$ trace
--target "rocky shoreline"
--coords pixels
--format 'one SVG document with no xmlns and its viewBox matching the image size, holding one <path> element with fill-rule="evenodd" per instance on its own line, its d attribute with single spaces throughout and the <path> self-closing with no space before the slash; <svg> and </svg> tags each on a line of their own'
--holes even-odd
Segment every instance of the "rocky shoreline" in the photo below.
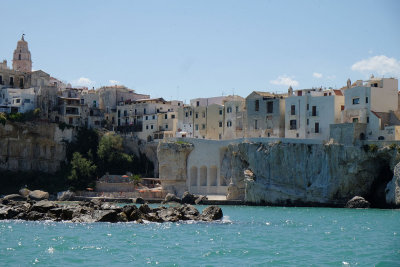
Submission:
<svg viewBox="0 0 400 267">
<path fill-rule="evenodd" d="M 46 220 L 55 221 L 68 221 L 76 223 L 111 222 L 111 223 L 122 222 L 131 222 L 142 223 L 146 221 L 162 223 L 165 222 L 173 222 L 189 220 L 202 221 L 208 222 L 222 219 L 223 215 L 221 208 L 217 206 L 210 206 L 204 209 L 201 214 L 194 206 L 188 204 L 168 206 L 161 206 L 153 208 L 146 204 L 142 204 L 139 208 L 135 205 L 128 205 L 121 207 L 112 203 L 108 203 L 97 200 L 74 202 L 60 202 L 45 200 L 36 201 L 32 200 L 13 200 L 5 198 L 0 199 L 0 220 L 15 219 L 33 221 L 42 221 Z"/>
</svg>

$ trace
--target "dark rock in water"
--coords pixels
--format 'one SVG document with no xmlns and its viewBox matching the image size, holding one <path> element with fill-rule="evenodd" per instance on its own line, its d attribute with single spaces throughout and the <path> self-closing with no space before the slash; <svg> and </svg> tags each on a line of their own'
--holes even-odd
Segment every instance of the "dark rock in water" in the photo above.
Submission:
<svg viewBox="0 0 400 267">
<path fill-rule="evenodd" d="M 120 222 L 128 222 L 128 218 L 127 215 L 123 212 L 121 212 L 117 214 L 117 221 Z"/>
<path fill-rule="evenodd" d="M 183 221 L 184 220 L 197 220 L 200 213 L 199 212 L 194 206 L 190 205 L 184 205 L 178 208 L 181 212 Z"/>
<path fill-rule="evenodd" d="M 134 205 L 127 205 L 122 208 L 122 212 L 123 212 L 128 216 L 134 211 L 139 209 Z"/>
<path fill-rule="evenodd" d="M 195 204 L 195 200 L 197 199 L 197 196 L 194 195 L 187 191 L 183 194 L 181 201 L 182 204 Z"/>
<path fill-rule="evenodd" d="M 143 198 L 139 197 L 135 199 L 135 203 L 138 204 L 145 204 L 145 200 Z"/>
<path fill-rule="evenodd" d="M 111 203 L 103 203 L 100 207 L 100 209 L 105 210 L 115 210 L 119 212 L 123 211 L 122 210 L 122 208 Z"/>
<path fill-rule="evenodd" d="M 146 213 L 148 213 L 152 212 L 151 208 L 146 204 L 142 204 L 139 209 L 140 212 L 148 214 Z"/>
<path fill-rule="evenodd" d="M 30 199 L 37 201 L 44 200 L 49 198 L 49 193 L 44 191 L 38 190 L 33 190 L 35 191 L 30 191 L 29 196 Z"/>
<path fill-rule="evenodd" d="M 206 208 L 205 208 L 200 216 L 200 219 L 205 221 L 209 221 L 218 220 L 222 218 L 223 217 L 223 213 L 221 208 L 213 205 Z"/>
<path fill-rule="evenodd" d="M 181 199 L 179 199 L 176 195 L 169 193 L 168 193 L 165 198 L 163 202 L 166 203 L 170 202 L 174 202 L 181 203 Z"/>
<path fill-rule="evenodd" d="M 59 192 L 57 196 L 57 200 L 60 201 L 67 201 L 71 200 L 75 197 L 75 193 L 71 191 L 68 190 L 68 191 Z"/>
<path fill-rule="evenodd" d="M 26 188 L 23 188 L 19 190 L 19 194 L 25 198 L 27 198 L 29 196 L 30 190 Z"/>
<path fill-rule="evenodd" d="M 140 210 L 138 209 L 134 210 L 128 215 L 128 221 L 136 221 L 141 220 L 142 214 Z"/>
<path fill-rule="evenodd" d="M 26 199 L 26 197 L 24 197 L 19 194 L 9 194 L 11 195 L 7 195 L 2 199 L 7 200 L 21 201 L 25 201 Z"/>
<path fill-rule="evenodd" d="M 195 201 L 196 206 L 197 205 L 201 204 L 205 204 L 203 202 L 204 200 L 208 200 L 207 196 L 205 196 L 199 195 Z"/>
<path fill-rule="evenodd" d="M 117 218 L 118 212 L 114 210 L 95 210 L 93 214 L 93 218 L 94 222 L 117 222 L 118 220 Z"/>
<path fill-rule="evenodd" d="M 28 220 L 36 221 L 37 220 L 42 220 L 45 215 L 46 214 L 35 211 L 31 211 L 29 212 L 28 212 L 25 219 Z"/>
<path fill-rule="evenodd" d="M 31 210 L 34 211 L 45 213 L 51 209 L 57 208 L 58 206 L 58 205 L 51 201 L 43 200 L 36 203 L 32 206 Z"/>
<path fill-rule="evenodd" d="M 364 199 L 365 198 L 358 196 L 356 196 L 347 202 L 345 207 L 348 208 L 368 208 L 370 207 L 370 203 Z"/>
<path fill-rule="evenodd" d="M 165 222 L 176 222 L 180 220 L 181 220 L 182 217 L 180 212 L 175 208 L 177 207 L 169 207 L 169 208 L 159 211 L 158 214 L 159 218 L 163 220 Z"/>
</svg>

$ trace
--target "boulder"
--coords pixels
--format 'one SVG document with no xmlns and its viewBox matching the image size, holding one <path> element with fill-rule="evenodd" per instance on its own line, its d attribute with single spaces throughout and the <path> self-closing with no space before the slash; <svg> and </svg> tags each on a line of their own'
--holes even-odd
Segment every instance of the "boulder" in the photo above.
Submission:
<svg viewBox="0 0 400 267">
<path fill-rule="evenodd" d="M 184 205 L 180 207 L 179 208 L 179 209 L 182 215 L 182 219 L 185 220 L 197 220 L 200 213 L 199 212 L 195 207 L 189 204 L 190 205 L 186 204 L 188 205 Z"/>
<path fill-rule="evenodd" d="M 163 202 L 166 203 L 170 202 L 174 202 L 181 203 L 181 199 L 180 199 L 175 195 L 171 193 L 168 193 L 165 198 Z"/>
<path fill-rule="evenodd" d="M 120 222 L 126 222 L 128 221 L 128 217 L 127 216 L 124 212 L 121 212 L 117 214 L 117 221 Z"/>
<path fill-rule="evenodd" d="M 356 196 L 347 202 L 345 207 L 348 208 L 368 208 L 370 207 L 370 203 L 364 199 L 365 198 L 358 196 Z"/>
<path fill-rule="evenodd" d="M 139 197 L 138 196 L 135 200 L 135 203 L 138 204 L 145 204 L 145 200 L 143 198 Z"/>
<path fill-rule="evenodd" d="M 196 206 L 197 205 L 201 204 L 205 204 L 203 202 L 204 200 L 208 200 L 207 196 L 205 196 L 199 195 L 195 201 Z"/>
<path fill-rule="evenodd" d="M 197 196 L 194 195 L 187 191 L 185 191 L 182 197 L 181 202 L 183 204 L 195 204 L 195 200 L 197 199 Z"/>
<path fill-rule="evenodd" d="M 114 210 L 118 212 L 121 212 L 122 210 L 122 208 L 113 204 L 114 203 L 103 203 L 100 207 L 100 209 L 105 210 Z"/>
<path fill-rule="evenodd" d="M 26 188 L 23 188 L 19 190 L 19 194 L 25 198 L 27 198 L 29 196 L 30 190 Z"/>
<path fill-rule="evenodd" d="M 95 210 L 93 214 L 93 221 L 96 222 L 117 222 L 118 220 L 118 212 L 114 210 Z"/>
<path fill-rule="evenodd" d="M 38 201 L 48 199 L 49 197 L 49 193 L 41 190 L 33 190 L 35 191 L 30 191 L 29 196 L 30 199 Z"/>
<path fill-rule="evenodd" d="M 146 214 L 152 212 L 152 209 L 146 204 L 142 204 L 139 209 L 140 211 L 141 212 Z"/>
<path fill-rule="evenodd" d="M 6 200 L 21 201 L 25 201 L 26 199 L 26 197 L 24 197 L 19 194 L 9 194 L 11 195 L 7 195 L 2 199 Z"/>
<path fill-rule="evenodd" d="M 38 220 L 42 220 L 46 214 L 35 211 L 29 211 L 31 212 L 27 213 L 25 219 L 28 220 L 34 221 Z"/>
<path fill-rule="evenodd" d="M 45 213 L 52 209 L 57 208 L 58 206 L 57 204 L 51 201 L 43 200 L 34 204 L 31 208 L 32 211 L 36 211 L 38 212 Z"/>
<path fill-rule="evenodd" d="M 204 209 L 201 215 L 200 214 L 200 219 L 205 221 L 209 221 L 218 220 L 222 218 L 223 217 L 223 213 L 221 208 L 218 206 L 213 205 Z"/>
<path fill-rule="evenodd" d="M 166 209 L 164 209 L 162 210 L 157 213 L 160 219 L 165 222 L 176 222 L 180 220 L 181 220 L 182 216 L 180 211 L 175 208 L 177 207 L 170 207 Z"/>
<path fill-rule="evenodd" d="M 75 193 L 71 191 L 67 190 L 69 191 L 63 191 L 58 193 L 57 196 L 57 200 L 60 201 L 67 201 L 71 200 L 75 197 Z"/>
</svg>

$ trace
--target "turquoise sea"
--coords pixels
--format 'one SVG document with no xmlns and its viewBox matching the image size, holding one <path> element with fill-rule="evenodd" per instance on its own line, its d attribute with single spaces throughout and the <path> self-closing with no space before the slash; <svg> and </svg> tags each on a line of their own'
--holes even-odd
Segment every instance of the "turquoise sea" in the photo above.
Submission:
<svg viewBox="0 0 400 267">
<path fill-rule="evenodd" d="M 376 209 L 360 210 L 325 208 L 250 207 L 245 206 L 222 206 L 225 218 L 219 222 L 207 223 L 201 222 L 136 224 L 132 223 L 104 223 L 80 224 L 56 222 L 0 221 L 0 266 L 26 266 L 30 265 L 49 266 L 136 266 L 150 265 L 173 266 L 247 266 L 251 265 L 272 266 L 400 266 L 400 210 L 380 210 Z"/>
</svg>

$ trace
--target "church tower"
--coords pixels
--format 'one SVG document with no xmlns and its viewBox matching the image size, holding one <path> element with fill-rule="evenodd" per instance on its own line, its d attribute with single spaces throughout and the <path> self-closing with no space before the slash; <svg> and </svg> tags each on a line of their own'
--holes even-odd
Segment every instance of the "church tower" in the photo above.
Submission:
<svg viewBox="0 0 400 267">
<path fill-rule="evenodd" d="M 17 47 L 14 51 L 13 58 L 13 70 L 15 70 L 25 72 L 31 72 L 32 70 L 32 65 L 31 54 L 28 48 L 28 44 L 24 39 L 24 33 L 21 38 L 22 39 L 17 42 Z"/>
</svg>

